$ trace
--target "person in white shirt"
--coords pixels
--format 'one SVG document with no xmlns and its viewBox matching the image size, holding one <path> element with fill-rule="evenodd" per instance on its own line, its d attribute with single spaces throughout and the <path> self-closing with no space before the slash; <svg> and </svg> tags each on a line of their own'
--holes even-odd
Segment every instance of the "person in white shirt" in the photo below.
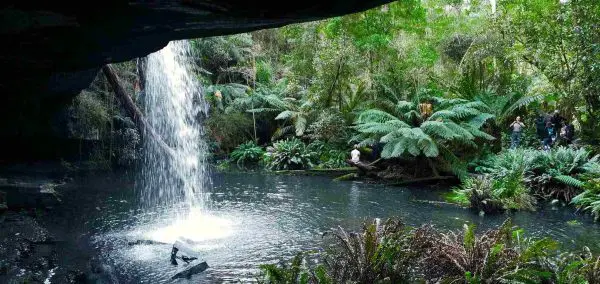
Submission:
<svg viewBox="0 0 600 284">
<path fill-rule="evenodd" d="M 521 138 L 521 134 L 522 128 L 526 127 L 525 126 L 521 121 L 521 120 L 520 116 L 517 116 L 515 121 L 514 121 L 509 125 L 512 129 L 511 142 L 511 149 L 514 149 L 518 147 L 520 143 Z"/>
<path fill-rule="evenodd" d="M 354 145 L 354 149 L 351 152 L 351 161 L 355 163 L 358 163 L 360 160 L 360 151 L 358 149 L 358 145 Z"/>
</svg>

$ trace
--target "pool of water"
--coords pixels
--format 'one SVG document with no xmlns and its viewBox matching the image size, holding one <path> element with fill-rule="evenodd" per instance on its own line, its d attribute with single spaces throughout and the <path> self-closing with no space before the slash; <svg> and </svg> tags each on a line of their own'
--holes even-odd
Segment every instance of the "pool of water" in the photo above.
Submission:
<svg viewBox="0 0 600 284">
<path fill-rule="evenodd" d="M 322 242 L 322 233 L 338 225 L 357 229 L 365 218 L 399 216 L 410 226 L 430 223 L 445 229 L 460 229 L 464 223 L 476 223 L 480 231 L 500 224 L 509 216 L 515 224 L 525 229 L 528 234 L 538 237 L 551 237 L 570 247 L 589 246 L 595 250 L 600 250 L 600 227 L 588 217 L 575 214 L 572 208 L 545 208 L 535 212 L 521 212 L 495 216 L 481 216 L 469 210 L 446 204 L 427 201 L 441 201 L 439 189 L 389 187 L 358 182 L 336 182 L 327 177 L 269 175 L 249 173 L 234 174 L 216 174 L 212 176 L 212 186 L 208 189 L 209 201 L 204 211 L 198 211 L 182 220 L 177 221 L 178 209 L 157 207 L 148 209 L 140 209 L 133 178 L 122 176 L 90 176 L 76 180 L 75 185 L 65 190 L 63 207 L 57 210 L 62 216 L 49 216 L 55 223 L 54 229 L 76 249 L 89 249 L 99 254 L 104 261 L 113 266 L 121 283 L 164 283 L 184 267 L 169 265 L 171 242 L 182 236 L 189 240 L 187 247 L 210 265 L 208 271 L 180 283 L 217 282 L 253 282 L 259 264 L 275 262 L 292 257 L 299 250 L 318 249 Z M 129 241 L 149 239 L 168 243 L 148 245 L 128 245 Z"/>
</svg>

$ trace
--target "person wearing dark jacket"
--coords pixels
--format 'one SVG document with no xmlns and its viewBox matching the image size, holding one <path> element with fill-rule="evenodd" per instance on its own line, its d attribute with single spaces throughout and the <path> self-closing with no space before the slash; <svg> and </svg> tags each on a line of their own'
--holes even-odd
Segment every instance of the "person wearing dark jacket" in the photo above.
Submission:
<svg viewBox="0 0 600 284">
<path fill-rule="evenodd" d="M 564 119 L 560 114 L 558 110 L 555 110 L 550 120 L 552 124 L 554 131 L 555 135 L 554 135 L 553 139 L 554 141 L 557 137 L 557 135 L 562 126 Z"/>
<path fill-rule="evenodd" d="M 538 137 L 538 138 L 543 144 L 544 139 L 547 138 L 548 134 L 548 132 L 546 128 L 545 119 L 541 114 L 536 118 L 535 122 L 536 128 L 536 133 Z"/>
</svg>

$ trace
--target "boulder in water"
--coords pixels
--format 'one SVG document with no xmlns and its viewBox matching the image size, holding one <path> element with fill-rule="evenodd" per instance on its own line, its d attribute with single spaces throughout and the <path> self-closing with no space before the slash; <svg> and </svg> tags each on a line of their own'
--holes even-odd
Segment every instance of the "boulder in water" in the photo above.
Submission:
<svg viewBox="0 0 600 284">
<path fill-rule="evenodd" d="M 191 276 L 205 271 L 205 270 L 209 268 L 208 264 L 205 262 L 201 262 L 186 269 L 176 274 L 170 279 L 173 279 L 171 280 L 184 278 L 187 279 L 191 278 Z"/>
</svg>

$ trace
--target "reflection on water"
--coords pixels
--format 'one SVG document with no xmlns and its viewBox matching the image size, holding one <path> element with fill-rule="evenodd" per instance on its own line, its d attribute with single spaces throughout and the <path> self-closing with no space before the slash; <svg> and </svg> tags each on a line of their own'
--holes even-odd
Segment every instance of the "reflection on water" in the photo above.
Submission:
<svg viewBox="0 0 600 284">
<path fill-rule="evenodd" d="M 182 219 L 176 218 L 171 219 L 170 224 L 163 227 L 158 227 L 152 224 L 144 235 L 144 239 L 167 243 L 173 243 L 178 240 L 182 239 L 186 241 L 196 242 L 195 243 L 227 237 L 232 234 L 232 223 L 231 221 L 206 214 L 202 214 L 199 209 L 192 209 L 187 218 Z"/>
<path fill-rule="evenodd" d="M 229 174 L 213 176 L 214 185 L 210 192 L 211 208 L 210 215 L 193 214 L 184 221 L 176 222 L 173 216 L 178 215 L 171 209 L 158 207 L 150 211 L 140 210 L 130 183 L 86 178 L 79 195 L 68 196 L 83 205 L 70 208 L 79 218 L 71 218 L 68 230 L 73 235 L 91 234 L 91 241 L 106 261 L 113 265 L 123 283 L 167 283 L 171 276 L 183 269 L 183 265 L 173 266 L 169 264 L 170 245 L 128 245 L 132 240 L 149 239 L 170 243 L 179 238 L 186 242 L 199 258 L 207 261 L 210 267 L 206 272 L 182 283 L 189 283 L 253 281 L 258 265 L 267 262 L 273 263 L 283 258 L 291 258 L 298 250 L 319 249 L 324 231 L 339 225 L 357 229 L 365 218 L 400 216 L 410 225 L 429 223 L 448 229 L 460 229 L 465 222 L 478 224 L 480 231 L 500 224 L 508 217 L 512 217 L 515 224 L 524 228 L 529 235 L 554 238 L 569 246 L 587 245 L 600 251 L 600 229 L 589 217 L 575 215 L 573 208 L 548 208 L 532 213 L 524 212 L 495 216 L 481 216 L 468 210 L 449 205 L 422 202 L 422 200 L 440 200 L 437 192 L 423 188 L 402 188 L 346 182 L 336 182 L 324 177 L 296 176 L 280 176 L 253 174 Z M 581 225 L 570 225 L 566 222 L 579 219 Z"/>
</svg>

